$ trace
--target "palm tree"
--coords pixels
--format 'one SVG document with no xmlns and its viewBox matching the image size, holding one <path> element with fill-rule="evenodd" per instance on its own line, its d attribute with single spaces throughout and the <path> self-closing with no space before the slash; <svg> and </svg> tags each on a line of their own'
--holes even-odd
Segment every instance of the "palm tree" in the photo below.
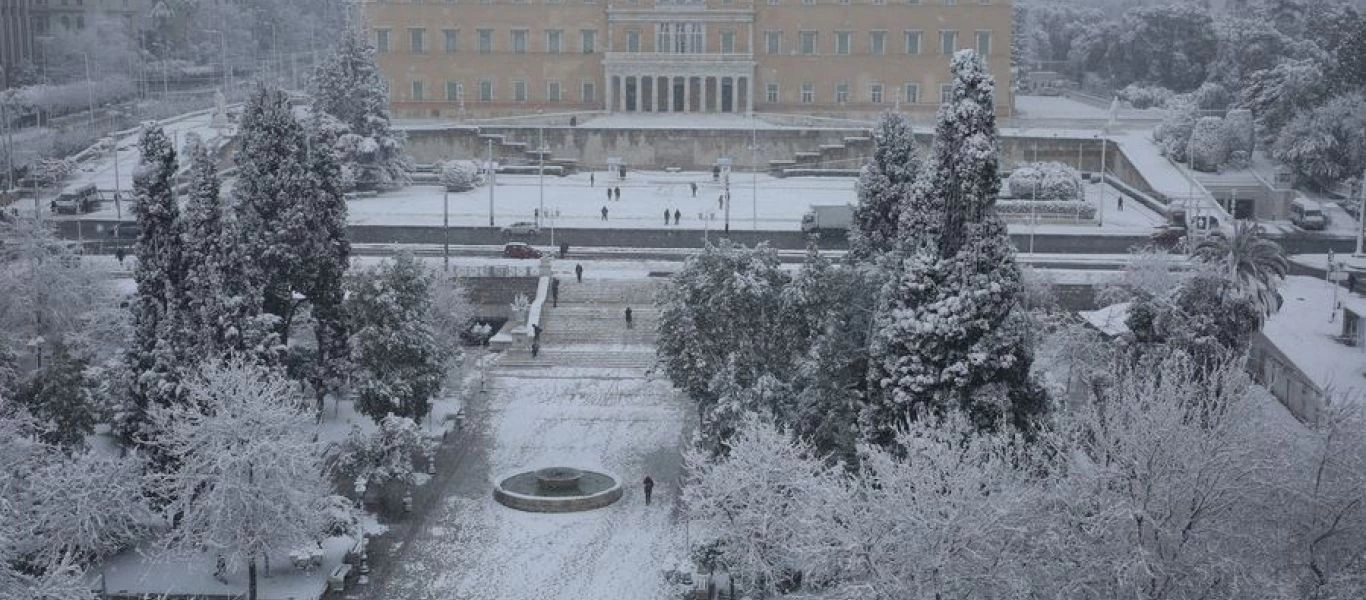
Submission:
<svg viewBox="0 0 1366 600">
<path fill-rule="evenodd" d="M 1198 244 L 1194 252 L 1194 256 L 1208 263 L 1222 264 L 1227 270 L 1228 276 L 1238 290 L 1252 299 L 1264 316 L 1268 317 L 1281 307 L 1282 299 L 1278 287 L 1279 281 L 1287 275 L 1289 264 L 1281 245 L 1265 236 L 1262 227 L 1248 221 L 1237 222 L 1233 236 L 1215 235 L 1209 236 Z"/>
</svg>

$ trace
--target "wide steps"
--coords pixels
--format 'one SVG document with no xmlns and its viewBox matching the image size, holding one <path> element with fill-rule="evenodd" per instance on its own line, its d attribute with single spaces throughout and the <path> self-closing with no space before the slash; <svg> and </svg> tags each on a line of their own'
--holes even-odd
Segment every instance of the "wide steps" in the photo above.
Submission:
<svg viewBox="0 0 1366 600">
<path fill-rule="evenodd" d="M 626 352 L 567 349 L 543 346 L 538 356 L 533 358 L 529 351 L 518 351 L 507 354 L 498 363 L 499 368 L 587 367 L 606 369 L 630 369 L 647 370 L 655 365 L 655 355 L 651 352 Z"/>
</svg>

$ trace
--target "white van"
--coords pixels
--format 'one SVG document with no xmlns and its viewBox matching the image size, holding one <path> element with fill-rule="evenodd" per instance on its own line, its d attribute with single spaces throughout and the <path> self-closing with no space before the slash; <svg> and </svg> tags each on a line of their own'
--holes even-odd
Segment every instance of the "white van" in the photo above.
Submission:
<svg viewBox="0 0 1366 600">
<path fill-rule="evenodd" d="M 1290 203 L 1290 219 L 1293 224 L 1305 230 L 1323 230 L 1327 224 L 1327 218 L 1318 202 L 1301 197 L 1297 197 Z"/>
</svg>

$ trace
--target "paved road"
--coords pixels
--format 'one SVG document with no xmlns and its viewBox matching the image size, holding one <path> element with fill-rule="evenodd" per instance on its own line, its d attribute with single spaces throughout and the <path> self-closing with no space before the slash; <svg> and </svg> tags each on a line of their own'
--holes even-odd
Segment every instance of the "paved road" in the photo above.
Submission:
<svg viewBox="0 0 1366 600">
<path fill-rule="evenodd" d="M 440 244 L 447 241 L 452 244 L 498 246 L 508 241 L 525 241 L 536 245 L 551 246 L 550 233 L 545 231 L 536 236 L 505 236 L 499 229 L 484 227 L 452 227 L 445 231 L 442 227 L 354 225 L 349 227 L 352 242 L 363 244 Z M 555 243 L 568 242 L 572 248 L 611 247 L 640 248 L 701 248 L 705 242 L 703 229 L 604 229 L 560 228 L 555 231 Z M 1103 254 L 1122 254 L 1149 241 L 1145 235 L 1050 234 L 1033 235 L 1032 251 L 1042 253 Z M 1354 239 L 1332 237 L 1321 234 L 1303 233 L 1279 238 L 1290 254 L 1338 252 L 1351 252 L 1354 247 Z M 737 231 L 727 234 L 734 241 L 748 245 L 766 242 L 779 249 L 799 250 L 806 247 L 809 237 L 798 231 Z M 118 222 L 110 220 L 57 221 L 59 235 L 69 239 L 107 239 L 108 231 Z M 822 248 L 835 250 L 847 248 L 847 241 L 841 237 L 827 237 L 819 241 Z M 1031 236 L 1026 233 L 1011 236 L 1017 248 L 1023 251 L 1031 250 Z"/>
</svg>

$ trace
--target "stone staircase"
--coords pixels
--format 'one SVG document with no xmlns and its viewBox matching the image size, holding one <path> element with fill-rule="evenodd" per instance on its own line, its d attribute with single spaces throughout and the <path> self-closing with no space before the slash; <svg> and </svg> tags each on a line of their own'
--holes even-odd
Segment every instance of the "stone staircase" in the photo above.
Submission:
<svg viewBox="0 0 1366 600">
<path fill-rule="evenodd" d="M 806 171 L 821 170 L 858 170 L 871 155 L 873 150 L 872 138 L 863 136 L 848 136 L 839 144 L 820 144 L 816 150 L 795 152 L 792 159 L 776 159 L 768 161 L 770 174 L 779 177 L 784 176 L 788 170 Z"/>
<path fill-rule="evenodd" d="M 541 351 L 534 359 L 524 343 L 509 350 L 499 362 L 499 367 L 512 368 L 576 367 L 581 368 L 630 370 L 641 376 L 655 364 L 654 343 L 658 313 L 653 304 L 653 296 L 658 282 L 633 280 L 587 280 L 578 284 L 572 277 L 561 280 L 559 307 L 547 304 L 542 314 Z M 623 312 L 628 305 L 633 311 L 633 326 L 627 329 Z"/>
</svg>

